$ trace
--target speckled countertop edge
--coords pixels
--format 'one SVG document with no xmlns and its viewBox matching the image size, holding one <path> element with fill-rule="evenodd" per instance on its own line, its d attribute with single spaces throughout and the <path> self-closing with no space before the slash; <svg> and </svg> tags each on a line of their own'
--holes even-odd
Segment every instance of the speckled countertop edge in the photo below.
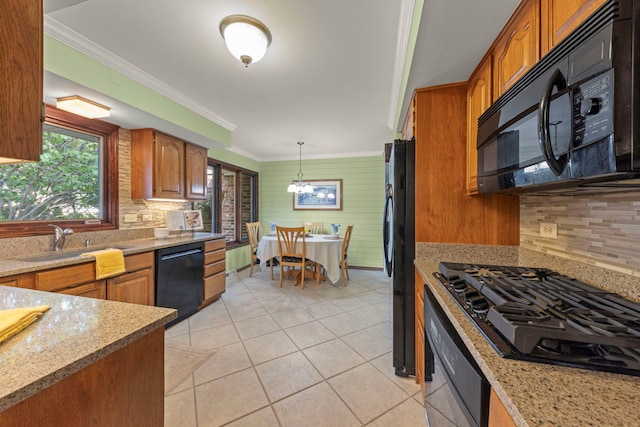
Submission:
<svg viewBox="0 0 640 427">
<path fill-rule="evenodd" d="M 554 259 L 550 260 L 532 251 L 517 247 L 470 245 L 447 245 L 418 243 L 416 267 L 476 360 L 493 388 L 518 426 L 628 426 L 636 424 L 640 418 L 640 407 L 637 403 L 640 384 L 639 377 L 505 359 L 501 358 L 443 288 L 432 276 L 440 261 L 469 262 L 510 265 L 537 265 L 558 270 L 563 273 L 579 272 L 573 276 L 594 284 L 584 277 L 595 277 L 600 269 L 571 261 Z M 637 278 L 622 278 L 626 291 L 635 295 L 640 284 Z M 606 283 L 603 287 L 609 287 L 614 291 L 621 293 L 612 283 Z M 612 274 L 612 280 L 621 280 L 617 274 Z"/>
<path fill-rule="evenodd" d="M 166 239 L 147 238 L 134 240 L 114 241 L 102 246 L 126 246 L 126 249 L 121 249 L 125 255 L 129 255 L 184 244 L 215 239 L 224 238 L 225 234 L 211 233 L 197 233 L 193 236 L 173 237 Z M 64 258 L 56 260 L 32 262 L 20 260 L 29 257 L 20 257 L 20 259 L 0 259 L 0 278 L 8 276 L 59 267 L 89 262 L 93 262 L 93 258 L 75 256 L 68 258 Z M 62 252 L 76 251 L 84 249 L 88 252 L 98 249 L 95 247 L 89 247 L 85 248 L 72 248 Z M 32 257 L 55 254 L 54 252 L 50 251 L 45 253 L 33 254 Z"/>
<path fill-rule="evenodd" d="M 172 309 L 102 300 L 10 287 L 0 286 L 0 310 L 41 305 L 47 305 L 51 307 L 39 320 L 0 345 L 0 411 L 12 406 L 136 340 L 165 324 L 177 316 L 176 310 Z"/>
</svg>

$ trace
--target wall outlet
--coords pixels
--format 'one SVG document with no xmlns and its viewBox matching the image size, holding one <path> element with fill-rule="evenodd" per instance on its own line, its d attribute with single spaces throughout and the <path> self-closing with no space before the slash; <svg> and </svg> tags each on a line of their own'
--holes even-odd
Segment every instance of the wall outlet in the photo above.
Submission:
<svg viewBox="0 0 640 427">
<path fill-rule="evenodd" d="M 127 223 L 136 222 L 138 217 L 138 215 L 136 214 L 125 214 L 124 217 L 124 222 Z"/>
<path fill-rule="evenodd" d="M 152 214 L 143 214 L 142 216 L 142 220 L 145 221 L 152 221 L 153 219 Z"/>
<path fill-rule="evenodd" d="M 557 239 L 557 224 L 553 223 L 540 223 L 540 236 L 546 238 Z"/>
</svg>

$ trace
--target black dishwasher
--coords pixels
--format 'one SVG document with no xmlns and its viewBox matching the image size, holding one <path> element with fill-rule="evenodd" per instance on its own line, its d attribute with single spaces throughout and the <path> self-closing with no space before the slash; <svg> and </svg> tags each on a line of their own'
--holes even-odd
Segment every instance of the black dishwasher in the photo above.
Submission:
<svg viewBox="0 0 640 427">
<path fill-rule="evenodd" d="M 204 256 L 202 242 L 176 246 L 157 250 L 156 255 L 155 294 L 156 306 L 178 309 L 178 317 L 165 326 L 170 326 L 197 312 L 203 297 L 203 274 Z"/>
</svg>

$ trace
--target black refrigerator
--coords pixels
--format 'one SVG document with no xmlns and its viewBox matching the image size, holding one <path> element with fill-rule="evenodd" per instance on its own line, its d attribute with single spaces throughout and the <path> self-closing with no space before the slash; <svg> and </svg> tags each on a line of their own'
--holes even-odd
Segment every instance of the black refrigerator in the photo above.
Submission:
<svg viewBox="0 0 640 427">
<path fill-rule="evenodd" d="M 385 145 L 385 203 L 383 223 L 383 247 L 385 262 L 385 270 L 391 279 L 393 296 L 392 309 L 393 343 L 393 362 L 396 376 L 406 376 L 415 375 L 415 308 L 414 293 L 415 221 L 415 139 L 410 141 L 398 140 Z"/>
</svg>

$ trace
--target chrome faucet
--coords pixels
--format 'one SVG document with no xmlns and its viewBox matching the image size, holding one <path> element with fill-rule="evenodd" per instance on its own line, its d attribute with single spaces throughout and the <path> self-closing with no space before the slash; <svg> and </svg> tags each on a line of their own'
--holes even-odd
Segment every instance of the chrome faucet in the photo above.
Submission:
<svg viewBox="0 0 640 427">
<path fill-rule="evenodd" d="M 54 236 L 53 247 L 54 251 L 59 251 L 63 249 L 67 235 L 73 234 L 75 232 L 71 228 L 67 228 L 63 230 L 62 228 L 58 226 L 53 224 L 49 224 L 49 226 L 54 227 Z"/>
</svg>

